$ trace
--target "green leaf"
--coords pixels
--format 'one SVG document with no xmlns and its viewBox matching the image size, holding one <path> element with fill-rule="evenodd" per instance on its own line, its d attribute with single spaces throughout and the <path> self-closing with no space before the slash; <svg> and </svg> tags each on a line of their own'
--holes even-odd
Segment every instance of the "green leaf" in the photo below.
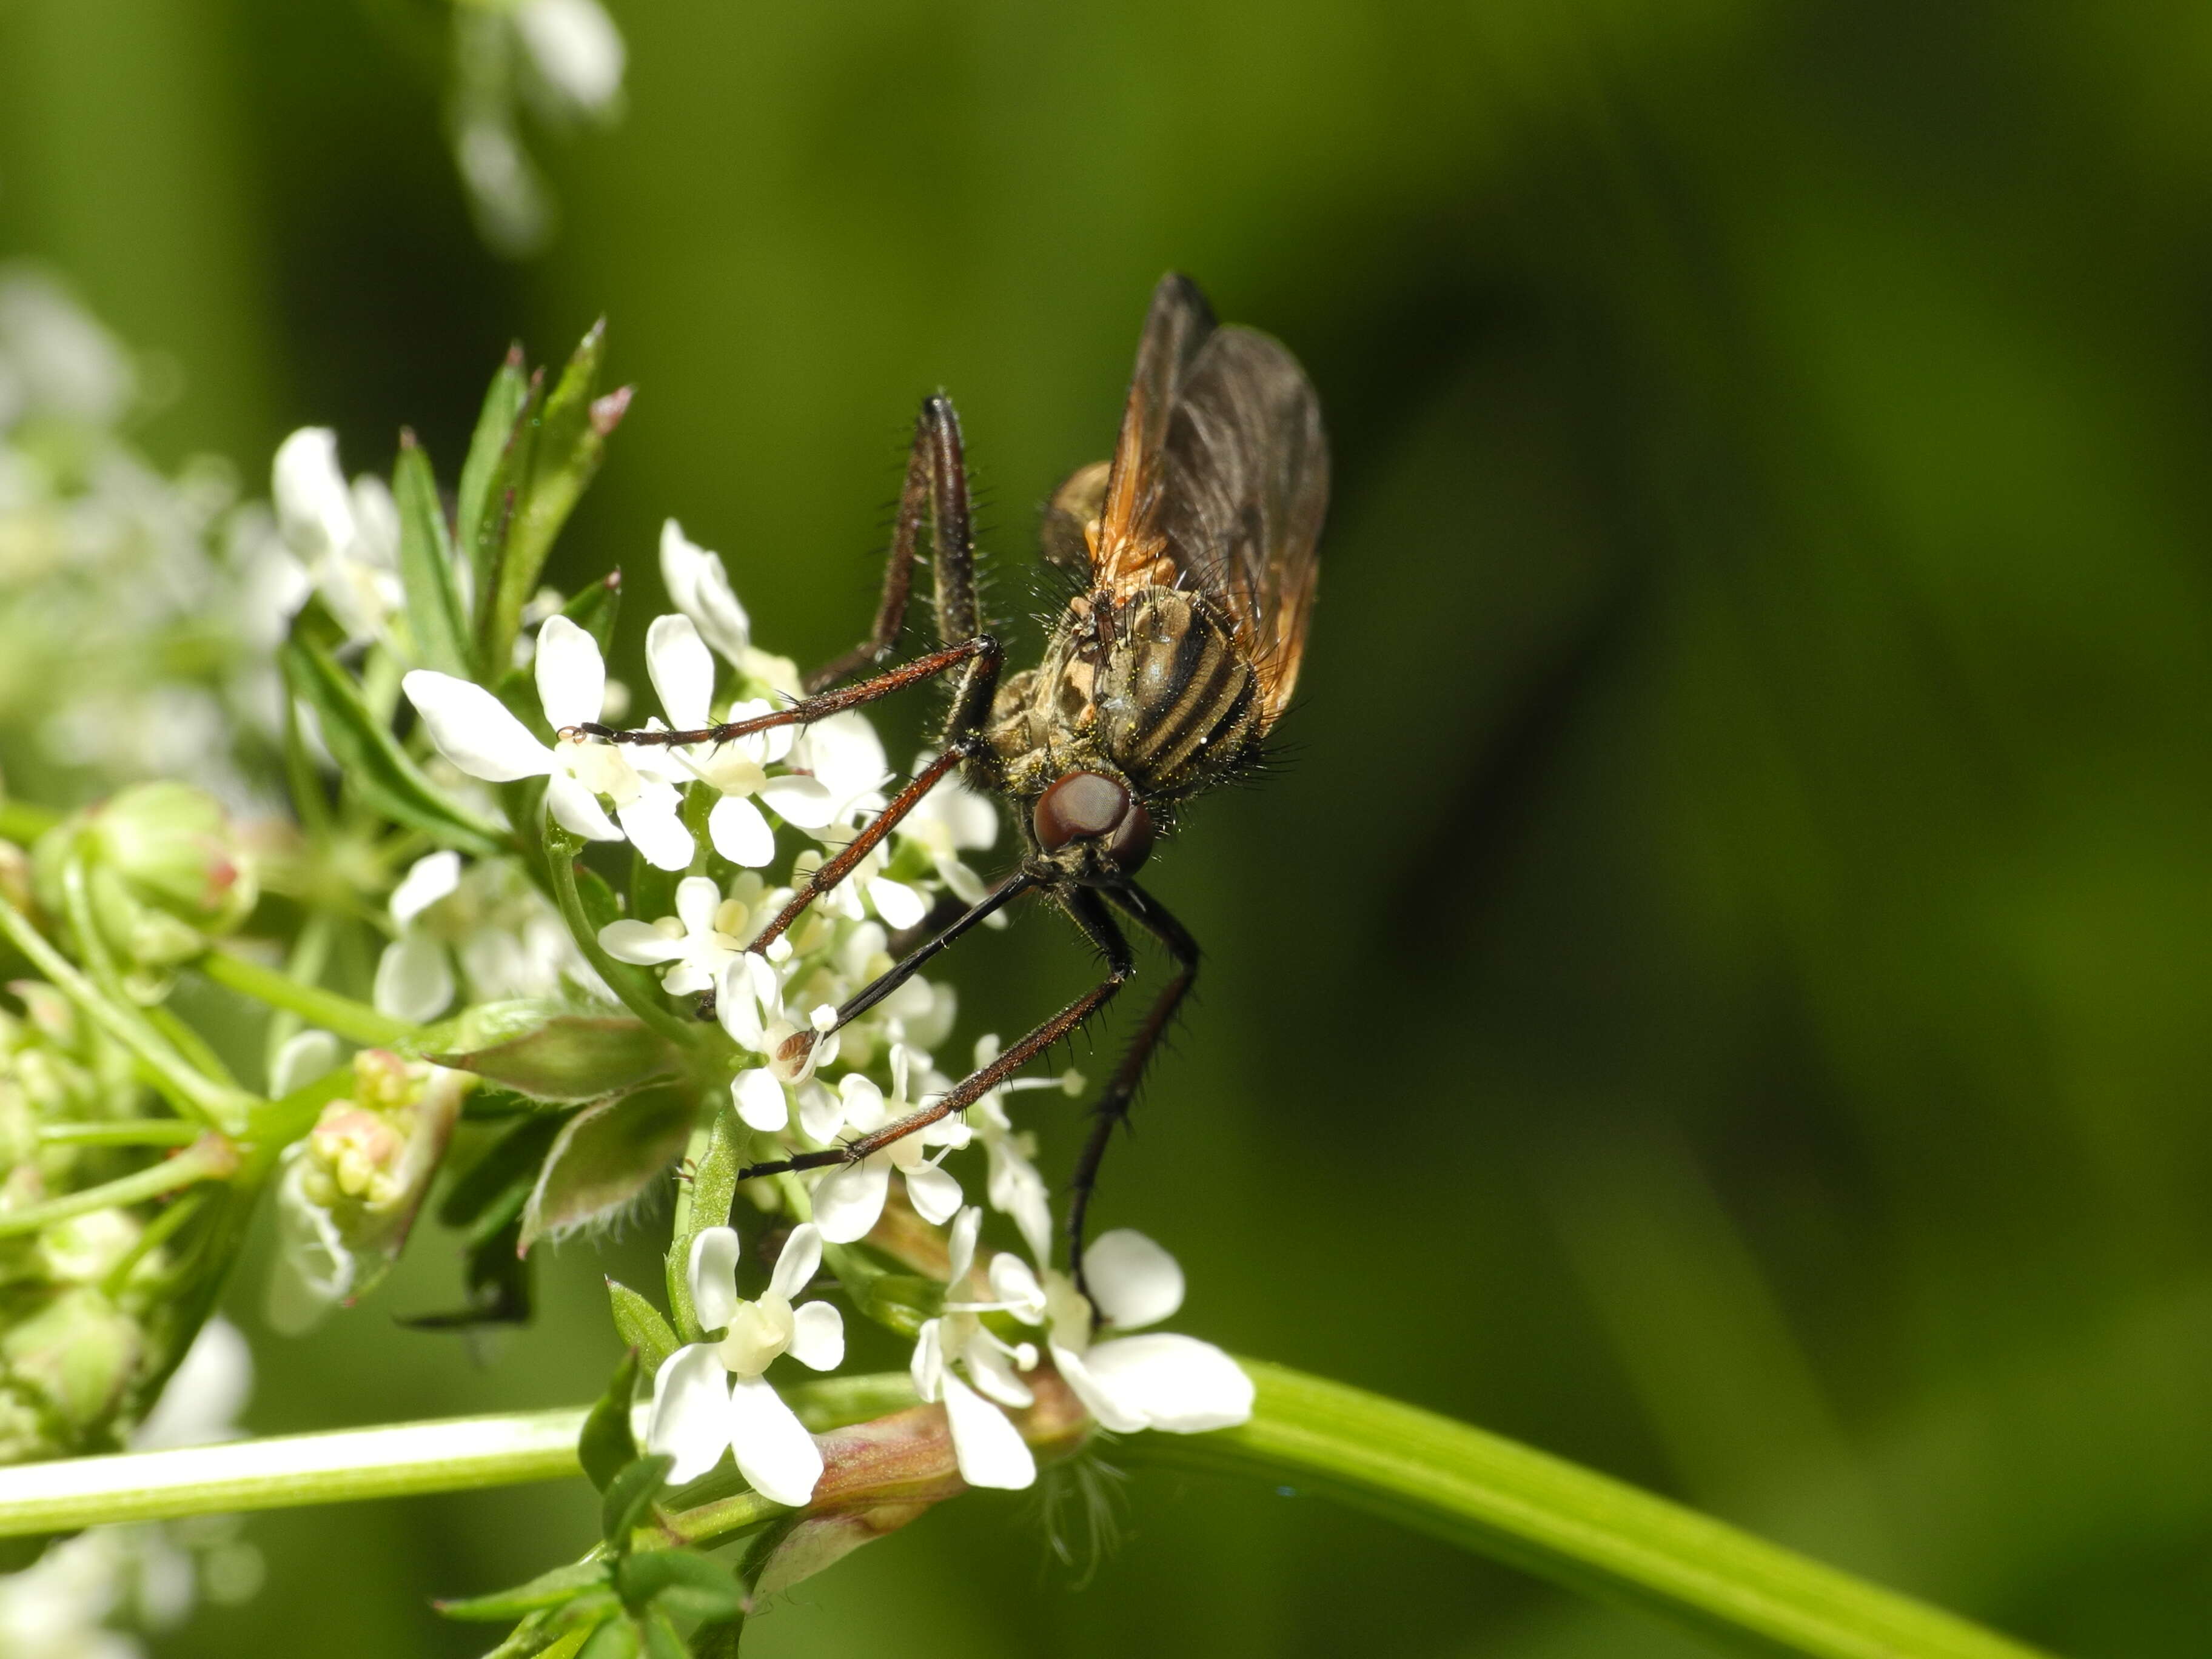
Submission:
<svg viewBox="0 0 2212 1659">
<path fill-rule="evenodd" d="M 453 676 L 467 678 L 471 662 L 466 600 L 431 465 L 410 430 L 403 429 L 394 477 L 394 494 L 400 521 L 399 566 L 410 625 L 416 645 L 427 665 Z"/>
<path fill-rule="evenodd" d="M 642 1295 L 610 1278 L 605 1280 L 612 1307 L 612 1317 L 620 1338 L 636 1352 L 642 1370 L 654 1374 L 679 1345 L 676 1334 L 659 1311 Z"/>
<path fill-rule="evenodd" d="M 638 1458 L 613 1475 L 605 1492 L 601 1509 L 602 1536 L 617 1551 L 627 1551 L 631 1534 L 645 1522 L 654 1502 L 665 1486 L 667 1474 L 675 1459 L 662 1453 Z"/>
<path fill-rule="evenodd" d="M 618 1564 L 615 1580 L 618 1594 L 635 1609 L 655 1601 L 672 1617 L 688 1620 L 724 1620 L 743 1613 L 746 1598 L 743 1589 L 726 1569 L 694 1551 L 665 1549 L 633 1553 Z"/>
<path fill-rule="evenodd" d="M 689 1263 L 692 1241 L 701 1231 L 727 1224 L 735 1192 L 737 1171 L 743 1163 L 743 1150 L 751 1137 L 725 1099 L 720 1101 L 708 1129 L 703 1149 L 696 1153 L 689 1180 L 681 1189 L 671 1243 L 665 1259 L 665 1283 L 678 1329 L 695 1335 L 698 1329 L 689 1292 Z"/>
<path fill-rule="evenodd" d="M 672 1044 L 640 1022 L 628 1018 L 562 1015 L 547 1020 L 535 1030 L 470 1053 L 435 1056 L 438 1065 L 470 1071 L 536 1099 L 568 1103 L 602 1099 L 674 1071 L 679 1058 Z"/>
<path fill-rule="evenodd" d="M 647 1659 L 691 1659 L 692 1650 L 670 1621 L 666 1614 L 655 1608 L 643 1620 Z"/>
<path fill-rule="evenodd" d="M 605 1492 L 617 1474 L 640 1455 L 630 1429 L 631 1408 L 640 1375 L 640 1352 L 633 1346 L 623 1355 L 605 1394 L 588 1413 L 579 1439 L 579 1461 L 593 1486 Z"/>
<path fill-rule="evenodd" d="M 566 603 L 561 614 L 591 635 L 605 655 L 611 652 L 622 595 L 622 576 L 619 567 L 579 592 Z"/>
<path fill-rule="evenodd" d="M 325 651 L 296 634 L 280 648 L 280 663 L 291 693 L 315 711 L 324 740 L 349 786 L 363 802 L 394 821 L 429 834 L 441 844 L 482 858 L 513 851 L 510 839 L 501 828 L 475 817 L 444 795 L 400 748 L 387 728 L 371 716 L 354 681 Z"/>
<path fill-rule="evenodd" d="M 482 1596 L 434 1602 L 438 1611 L 447 1618 L 465 1621 L 504 1621 L 567 1604 L 581 1593 L 610 1583 L 610 1563 L 592 1560 L 555 1569 L 520 1586 Z"/>
<path fill-rule="evenodd" d="M 472 1237 L 478 1236 L 482 1226 L 496 1227 L 520 1214 L 544 1159 L 562 1127 L 562 1120 L 553 1114 L 536 1113 L 514 1124 L 452 1182 L 439 1206 L 438 1219 L 445 1226 L 470 1229 Z"/>
<path fill-rule="evenodd" d="M 578 1650 L 574 1659 L 636 1659 L 641 1651 L 642 1642 L 635 1626 L 627 1618 L 617 1616 L 599 1625 Z"/>
<path fill-rule="evenodd" d="M 488 529 L 487 520 L 494 505 L 491 488 L 529 394 L 530 385 L 521 347 L 512 346 L 488 389 L 460 477 L 458 505 L 458 551 L 459 558 L 480 574 L 487 568 L 481 555 Z M 476 591 L 481 606 L 484 591 L 480 584 Z"/>
<path fill-rule="evenodd" d="M 684 1092 L 667 1087 L 641 1091 L 583 1109 L 562 1127 L 524 1211 L 520 1247 L 526 1253 L 540 1237 L 605 1218 L 625 1207 L 678 1158 L 688 1139 L 696 1109 Z"/>
<path fill-rule="evenodd" d="M 549 395 L 538 399 L 539 380 L 533 376 L 532 395 L 489 487 L 489 493 L 511 492 L 512 505 L 496 534 L 496 558 L 486 565 L 479 621 L 480 660 L 489 665 L 502 660 L 518 629 L 522 609 L 537 586 L 554 540 L 599 464 L 606 439 L 629 404 L 627 389 L 601 398 L 596 391 L 605 349 L 605 325 L 602 320 L 581 341 Z"/>
</svg>

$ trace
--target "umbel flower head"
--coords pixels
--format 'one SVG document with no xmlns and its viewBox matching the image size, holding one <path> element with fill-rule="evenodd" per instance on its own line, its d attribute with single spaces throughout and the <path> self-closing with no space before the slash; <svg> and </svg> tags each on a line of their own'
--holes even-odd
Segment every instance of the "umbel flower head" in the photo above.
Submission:
<svg viewBox="0 0 2212 1659">
<path fill-rule="evenodd" d="M 704 1331 L 725 1333 L 720 1340 L 684 1346 L 663 1362 L 655 1376 L 647 1449 L 674 1456 L 670 1479 L 680 1483 L 706 1474 L 729 1451 L 754 1489 L 779 1503 L 801 1505 L 811 1497 L 823 1469 L 814 1440 L 763 1375 L 775 1359 L 785 1355 L 816 1370 L 831 1370 L 843 1361 L 845 1345 L 842 1316 L 833 1305 L 822 1300 L 794 1304 L 821 1265 L 821 1236 L 811 1224 L 794 1228 L 778 1258 L 769 1284 L 757 1300 L 746 1300 L 737 1291 L 739 1236 L 728 1227 L 709 1228 L 693 1239 L 687 1279 L 696 1317 Z"/>
</svg>

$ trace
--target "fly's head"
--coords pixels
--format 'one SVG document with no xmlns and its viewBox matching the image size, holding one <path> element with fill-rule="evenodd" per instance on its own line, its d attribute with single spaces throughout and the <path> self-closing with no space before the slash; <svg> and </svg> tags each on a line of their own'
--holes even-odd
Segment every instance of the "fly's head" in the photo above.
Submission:
<svg viewBox="0 0 2212 1659">
<path fill-rule="evenodd" d="M 1031 810 L 1031 831 L 1040 853 L 1065 878 L 1083 885 L 1115 885 L 1133 877 L 1148 857 L 1155 838 L 1155 825 L 1145 804 L 1122 779 L 1101 771 L 1077 769 L 1062 774 L 1039 795 Z"/>
</svg>

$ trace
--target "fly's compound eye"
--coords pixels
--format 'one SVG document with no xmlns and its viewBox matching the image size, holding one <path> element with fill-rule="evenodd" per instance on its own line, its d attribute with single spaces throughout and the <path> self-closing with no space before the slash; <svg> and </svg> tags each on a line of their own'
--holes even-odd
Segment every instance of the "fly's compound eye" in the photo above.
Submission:
<svg viewBox="0 0 2212 1659">
<path fill-rule="evenodd" d="M 1033 810 L 1033 824 L 1038 842 L 1047 853 L 1055 853 L 1079 840 L 1105 840 L 1112 860 L 1125 872 L 1133 871 L 1149 852 L 1154 833 L 1148 814 L 1121 782 L 1096 772 L 1077 771 L 1062 775 L 1042 793 Z"/>
</svg>

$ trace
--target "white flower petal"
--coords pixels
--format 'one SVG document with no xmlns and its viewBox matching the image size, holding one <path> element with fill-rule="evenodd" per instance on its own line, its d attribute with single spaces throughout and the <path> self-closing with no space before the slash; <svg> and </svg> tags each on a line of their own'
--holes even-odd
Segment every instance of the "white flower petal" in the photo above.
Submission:
<svg viewBox="0 0 2212 1659">
<path fill-rule="evenodd" d="M 598 944 L 614 960 L 635 965 L 652 965 L 675 960 L 684 955 L 684 945 L 649 923 L 626 918 L 608 924 L 599 931 Z"/>
<path fill-rule="evenodd" d="M 840 1079 L 838 1086 L 846 1122 L 857 1132 L 866 1133 L 880 1126 L 890 1118 L 881 1087 L 864 1074 L 853 1072 Z"/>
<path fill-rule="evenodd" d="M 714 660 L 691 619 L 678 613 L 657 617 L 648 628 L 646 650 L 649 676 L 671 726 L 679 731 L 695 730 L 708 725 L 714 678 Z"/>
<path fill-rule="evenodd" d="M 726 1437 L 736 1453 L 738 1468 L 755 1490 L 775 1502 L 798 1507 L 810 1501 L 823 1470 L 819 1448 L 793 1413 L 763 1377 L 737 1379 L 728 1398 Z"/>
<path fill-rule="evenodd" d="M 1171 1432 L 1192 1433 L 1235 1425 L 1250 1419 L 1255 1398 L 1254 1384 L 1226 1352 L 1213 1345 L 1177 1334 L 1150 1334 L 1108 1340 L 1091 1347 L 1085 1358 L 1091 1378 L 1123 1407 L 1140 1415 L 1150 1427 Z"/>
<path fill-rule="evenodd" d="M 960 1474 L 971 1486 L 1018 1490 L 1034 1484 L 1036 1472 L 1033 1455 L 1011 1422 L 999 1408 L 979 1396 L 949 1370 L 943 1375 L 943 1391 Z"/>
<path fill-rule="evenodd" d="M 798 1104 L 798 1117 L 801 1131 L 811 1141 L 827 1143 L 847 1121 L 842 1100 L 817 1079 L 811 1079 L 795 1091 Z"/>
<path fill-rule="evenodd" d="M 760 959 L 744 952 L 723 966 L 717 981 L 717 1017 L 724 1030 L 739 1047 L 751 1053 L 764 1053 L 765 1034 L 750 963 Z"/>
<path fill-rule="evenodd" d="M 822 1258 L 822 1240 L 818 1227 L 812 1224 L 802 1224 L 793 1229 L 782 1249 L 771 1276 L 771 1292 L 790 1301 L 800 1294 L 818 1271 Z"/>
<path fill-rule="evenodd" d="M 714 1345 L 695 1344 L 680 1347 L 662 1363 L 656 1374 L 645 1449 L 649 1453 L 672 1455 L 676 1460 L 668 1478 L 678 1485 L 697 1478 L 714 1468 L 732 1442 L 727 1376 Z"/>
<path fill-rule="evenodd" d="M 993 1257 L 988 1273 L 993 1299 L 1005 1306 L 1009 1313 L 1026 1324 L 1036 1325 L 1043 1321 L 1046 1302 L 1044 1291 L 1027 1262 L 1007 1252 Z"/>
<path fill-rule="evenodd" d="M 983 1212 L 976 1206 L 961 1211 L 954 1221 L 948 1236 L 948 1291 L 956 1295 L 971 1270 Z"/>
<path fill-rule="evenodd" d="M 567 100 L 586 113 L 606 112 L 620 92 L 625 59 L 624 42 L 610 17 L 596 0 L 526 0 L 512 14 L 515 28 L 540 76 Z"/>
<path fill-rule="evenodd" d="M 842 1316 L 835 1306 L 821 1300 L 803 1304 L 794 1309 L 794 1330 L 788 1353 L 800 1363 L 817 1370 L 831 1370 L 843 1362 L 845 1342 Z"/>
<path fill-rule="evenodd" d="M 338 1040 L 330 1031 L 310 1028 L 295 1033 L 280 1048 L 270 1068 L 268 1088 L 271 1098 L 280 1098 L 328 1073 L 338 1065 L 340 1055 Z"/>
<path fill-rule="evenodd" d="M 617 809 L 616 816 L 624 835 L 653 866 L 665 871 L 686 869 L 691 861 L 695 845 L 690 832 L 682 824 L 678 810 L 678 799 L 672 790 L 665 795 L 653 793 Z"/>
<path fill-rule="evenodd" d="M 732 863 L 748 868 L 763 868 L 774 860 L 775 850 L 774 830 L 753 802 L 741 796 L 726 795 L 718 799 L 709 813 L 707 830 L 714 849 Z"/>
<path fill-rule="evenodd" d="M 1092 1242 L 1084 1257 L 1084 1269 L 1091 1297 L 1102 1318 L 1120 1330 L 1137 1329 L 1171 1316 L 1182 1305 L 1185 1291 L 1184 1274 L 1173 1257 L 1148 1237 L 1128 1228 L 1106 1232 Z"/>
<path fill-rule="evenodd" d="M 836 1168 L 814 1188 L 813 1197 L 816 1222 L 824 1240 L 835 1243 L 852 1243 L 865 1237 L 880 1216 L 888 1189 L 890 1171 L 887 1164 L 872 1159 Z"/>
<path fill-rule="evenodd" d="M 569 832 L 591 841 L 612 842 L 623 840 L 623 831 L 607 815 L 593 793 L 577 780 L 563 773 L 556 773 L 549 779 L 546 795 L 546 808 L 556 823 Z"/>
<path fill-rule="evenodd" d="M 706 643 L 734 665 L 741 665 L 750 645 L 750 619 L 733 593 L 721 558 L 689 541 L 676 520 L 669 519 L 663 526 L 659 550 L 664 584 L 677 607 L 694 622 Z"/>
<path fill-rule="evenodd" d="M 678 884 L 675 901 L 676 913 L 688 935 L 703 935 L 712 931 L 714 916 L 723 900 L 720 885 L 708 876 L 690 876 Z"/>
<path fill-rule="evenodd" d="M 430 905 L 456 891 L 459 884 L 462 864 L 458 852 L 443 849 L 416 860 L 392 892 L 388 902 L 390 912 L 395 922 L 404 928 Z"/>
<path fill-rule="evenodd" d="M 833 823 L 840 803 L 827 787 L 813 778 L 795 774 L 769 778 L 757 792 L 761 799 L 785 822 L 802 830 L 818 830 Z"/>
<path fill-rule="evenodd" d="M 728 1226 L 703 1229 L 693 1239 L 687 1266 L 687 1282 L 696 1316 L 702 1328 L 709 1332 L 726 1327 L 734 1314 L 738 1302 L 736 1283 L 736 1270 L 740 1251 L 739 1235 Z"/>
<path fill-rule="evenodd" d="M 933 1225 L 941 1224 L 951 1219 L 960 1208 L 963 1194 L 957 1179 L 939 1166 L 923 1162 L 905 1171 L 907 1194 L 917 1213 Z"/>
<path fill-rule="evenodd" d="M 604 708 L 605 672 L 598 643 L 587 631 L 568 618 L 556 614 L 548 618 L 538 632 L 534 677 L 545 717 L 556 733 L 566 726 L 599 720 Z"/>
<path fill-rule="evenodd" d="M 424 933 L 410 933 L 387 945 L 380 957 L 374 979 L 373 1000 L 377 1011 L 391 1018 L 418 1024 L 434 1019 L 452 1001 L 456 988 L 450 959 L 444 944 Z"/>
<path fill-rule="evenodd" d="M 967 1343 L 962 1356 L 976 1390 L 1000 1406 L 1018 1408 L 1034 1404 L 1034 1393 L 1017 1373 L 1009 1352 L 984 1335 Z"/>
<path fill-rule="evenodd" d="M 842 805 L 881 787 L 889 776 L 884 750 L 873 725 L 862 714 L 848 711 L 808 726 L 793 756 L 793 765 L 812 774 Z"/>
<path fill-rule="evenodd" d="M 1094 1419 L 1104 1428 L 1117 1433 L 1134 1432 L 1149 1426 L 1144 1413 L 1122 1401 L 1114 1391 L 1092 1376 L 1085 1358 L 1073 1349 L 1054 1342 L 1049 1348 L 1055 1367 Z"/>
<path fill-rule="evenodd" d="M 338 463 L 336 433 L 328 428 L 305 428 L 290 434 L 276 450 L 272 468 L 272 495 L 283 538 L 310 558 L 320 553 L 343 551 L 355 535 L 352 499 Z"/>
<path fill-rule="evenodd" d="M 866 883 L 866 894 L 876 912 L 886 927 L 896 933 L 918 926 L 927 915 L 927 906 L 921 894 L 909 885 L 884 878 L 874 878 Z"/>
<path fill-rule="evenodd" d="M 771 1133 L 783 1129 L 788 1122 L 788 1107 L 785 1089 L 769 1069 L 758 1067 L 739 1073 L 730 1085 L 733 1105 L 742 1121 L 753 1129 Z"/>
<path fill-rule="evenodd" d="M 461 771 L 484 781 L 503 782 L 545 775 L 553 769 L 554 757 L 492 693 L 472 683 L 434 671 L 415 670 L 404 676 L 403 690 L 416 709 L 438 750 Z"/>
<path fill-rule="evenodd" d="M 909 1372 L 917 1395 L 925 1403 L 935 1403 L 940 1397 L 945 1373 L 942 1350 L 942 1319 L 932 1319 L 924 1322 L 918 1332 L 915 1348 L 910 1359 Z"/>
</svg>

